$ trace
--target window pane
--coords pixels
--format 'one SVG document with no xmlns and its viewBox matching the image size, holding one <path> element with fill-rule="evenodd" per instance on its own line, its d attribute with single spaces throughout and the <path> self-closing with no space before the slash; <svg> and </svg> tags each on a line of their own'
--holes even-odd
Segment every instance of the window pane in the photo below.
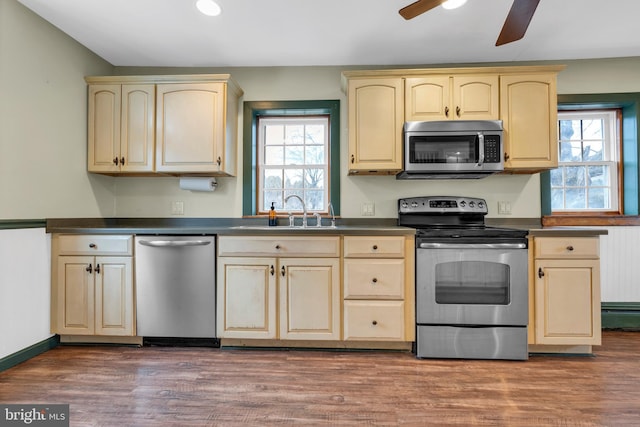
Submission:
<svg viewBox="0 0 640 427">
<path fill-rule="evenodd" d="M 566 209 L 586 209 L 586 188 L 566 188 Z"/>
<path fill-rule="evenodd" d="M 600 161 L 604 160 L 603 155 L 603 141 L 585 141 L 584 144 L 583 157 L 583 161 L 590 162 Z"/>
<path fill-rule="evenodd" d="M 283 169 L 265 169 L 263 172 L 263 187 L 266 189 L 271 189 L 275 188 L 282 189 L 283 187 Z"/>
<path fill-rule="evenodd" d="M 284 174 L 285 176 L 285 189 L 303 189 L 303 169 L 287 169 Z"/>
<path fill-rule="evenodd" d="M 589 186 L 609 186 L 609 166 L 588 166 Z"/>
<path fill-rule="evenodd" d="M 264 165 L 283 165 L 284 159 L 284 147 L 280 145 L 274 146 L 265 146 L 265 154 Z"/>
<path fill-rule="evenodd" d="M 280 125 L 269 125 L 265 127 L 265 145 L 279 144 L 280 145 L 284 143 L 284 126 Z"/>
<path fill-rule="evenodd" d="M 283 208 L 283 191 L 278 191 L 268 190 L 264 192 L 263 205 L 262 210 L 270 210 L 271 204 L 274 201 L 274 206 L 276 210 Z"/>
<path fill-rule="evenodd" d="M 585 186 L 586 182 L 585 174 L 587 169 L 583 166 L 579 166 L 575 167 L 571 166 L 568 166 L 563 169 L 565 169 L 565 185 L 574 187 L 579 186 Z"/>
<path fill-rule="evenodd" d="M 285 165 L 304 165 L 304 146 L 287 146 L 285 150 Z"/>
<path fill-rule="evenodd" d="M 304 125 L 286 125 L 286 137 L 285 144 L 304 144 Z"/>
<path fill-rule="evenodd" d="M 302 211 L 303 209 L 301 202 L 296 198 L 292 198 L 285 202 L 285 210 L 290 211 Z M 296 195 L 302 198 L 304 197 L 303 191 L 299 190 L 294 191 L 290 190 L 291 191 L 285 191 L 285 198 L 292 195 Z"/>
<path fill-rule="evenodd" d="M 311 165 L 325 164 L 325 150 L 323 144 L 318 146 L 305 146 L 305 156 L 306 164 Z"/>
<path fill-rule="evenodd" d="M 559 187 L 563 186 L 563 167 L 559 167 L 559 168 L 551 170 L 550 172 L 551 186 L 554 187 Z"/>
<path fill-rule="evenodd" d="M 312 189 L 325 189 L 324 180 L 324 169 L 310 169 L 312 168 L 306 170 L 305 177 L 305 188 Z"/>
<path fill-rule="evenodd" d="M 581 140 L 581 125 L 580 120 L 560 120 L 560 140 L 564 141 L 571 140 Z"/>
<path fill-rule="evenodd" d="M 602 119 L 587 119 L 582 121 L 583 127 L 583 134 L 582 138 L 586 140 L 597 139 L 601 140 L 603 137 L 603 129 L 604 123 Z"/>
<path fill-rule="evenodd" d="M 324 204 L 324 191 L 319 191 L 312 190 L 305 192 L 305 202 L 308 210 L 319 210 L 323 208 Z"/>
<path fill-rule="evenodd" d="M 565 208 L 564 203 L 564 191 L 565 190 L 561 189 L 552 188 L 551 191 L 551 206 L 552 210 L 561 210 Z"/>
<path fill-rule="evenodd" d="M 588 204 L 588 208 L 593 209 L 604 209 L 609 208 L 608 203 L 609 198 L 608 195 L 608 190 L 604 188 L 589 188 Z"/>
<path fill-rule="evenodd" d="M 305 144 L 317 144 L 324 145 L 325 137 L 325 125 L 307 125 L 306 127 Z"/>
</svg>

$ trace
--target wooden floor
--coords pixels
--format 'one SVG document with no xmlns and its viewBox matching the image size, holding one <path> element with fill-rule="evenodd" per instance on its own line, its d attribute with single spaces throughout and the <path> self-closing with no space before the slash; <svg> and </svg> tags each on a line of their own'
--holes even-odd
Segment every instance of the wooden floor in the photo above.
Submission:
<svg viewBox="0 0 640 427">
<path fill-rule="evenodd" d="M 556 426 L 640 426 L 640 332 L 603 332 L 603 346 L 596 348 L 595 357 L 536 356 L 524 361 L 419 360 L 410 353 L 264 350 L 225 350 L 205 348 L 61 346 L 10 369 L 0 373 L 0 403 L 25 403 L 70 404 L 71 426 L 186 426 L 305 425 L 360 425 Z"/>
</svg>

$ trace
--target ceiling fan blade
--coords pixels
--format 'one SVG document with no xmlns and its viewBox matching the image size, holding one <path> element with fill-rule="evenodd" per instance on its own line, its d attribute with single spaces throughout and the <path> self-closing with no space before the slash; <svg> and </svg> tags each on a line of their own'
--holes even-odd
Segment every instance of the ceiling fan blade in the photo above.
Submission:
<svg viewBox="0 0 640 427">
<path fill-rule="evenodd" d="M 502 45 L 521 39 L 524 35 L 534 14 L 540 0 L 514 0 L 506 19 L 501 32 L 496 42 L 496 46 Z"/>
<path fill-rule="evenodd" d="M 447 0 L 419 0 L 399 10 L 399 14 L 407 20 L 411 19 L 423 13 L 440 5 Z"/>
</svg>

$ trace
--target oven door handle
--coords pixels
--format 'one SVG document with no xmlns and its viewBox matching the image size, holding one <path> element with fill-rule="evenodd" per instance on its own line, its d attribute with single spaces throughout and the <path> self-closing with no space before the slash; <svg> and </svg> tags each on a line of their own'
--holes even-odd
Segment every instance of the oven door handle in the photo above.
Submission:
<svg viewBox="0 0 640 427">
<path fill-rule="evenodd" d="M 470 244 L 462 243 L 440 243 L 430 242 L 428 243 L 420 243 L 419 246 L 420 249 L 527 249 L 527 243 L 468 243 Z"/>
</svg>

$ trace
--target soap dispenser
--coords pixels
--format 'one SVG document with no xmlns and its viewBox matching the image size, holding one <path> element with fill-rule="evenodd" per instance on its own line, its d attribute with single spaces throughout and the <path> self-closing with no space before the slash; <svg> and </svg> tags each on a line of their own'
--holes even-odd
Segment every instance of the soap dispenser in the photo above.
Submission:
<svg viewBox="0 0 640 427">
<path fill-rule="evenodd" d="M 271 207 L 269 213 L 269 220 L 268 225 L 271 226 L 277 226 L 277 218 L 275 209 L 274 204 L 274 202 L 272 202 Z"/>
</svg>

